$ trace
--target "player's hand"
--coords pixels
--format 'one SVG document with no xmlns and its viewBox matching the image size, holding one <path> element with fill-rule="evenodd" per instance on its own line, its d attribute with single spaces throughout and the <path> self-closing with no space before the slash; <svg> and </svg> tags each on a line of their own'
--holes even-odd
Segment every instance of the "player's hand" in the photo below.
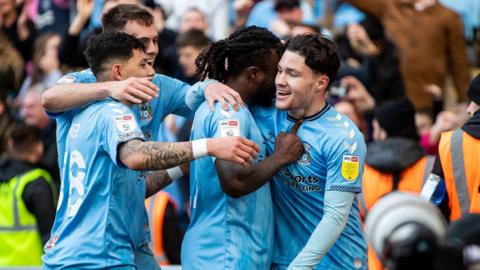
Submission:
<svg viewBox="0 0 480 270">
<path fill-rule="evenodd" d="M 157 97 L 159 89 L 156 85 L 151 82 L 152 77 L 141 78 L 133 77 L 125 80 L 119 81 L 111 82 L 111 86 L 108 88 L 109 96 L 119 101 L 127 101 L 138 104 L 149 101 L 153 98 Z"/>
<path fill-rule="evenodd" d="M 260 149 L 256 143 L 250 140 L 237 136 L 230 137 L 212 138 L 207 140 L 207 151 L 210 156 L 214 156 L 219 159 L 225 160 L 237 163 L 243 166 L 250 164 L 252 160 L 256 158 L 258 153 Z"/>
<path fill-rule="evenodd" d="M 299 120 L 293 126 L 290 131 L 286 132 L 280 132 L 277 136 L 275 140 L 275 148 L 274 155 L 276 155 L 280 158 L 282 163 L 286 165 L 293 162 L 298 160 L 302 156 L 304 151 L 303 144 L 299 137 L 296 134 L 303 120 Z"/>
<path fill-rule="evenodd" d="M 228 86 L 222 83 L 215 82 L 207 85 L 205 89 L 205 98 L 207 101 L 211 111 L 215 110 L 214 109 L 214 102 L 216 101 L 220 102 L 225 111 L 228 111 L 231 104 L 234 108 L 234 110 L 238 111 L 243 103 L 243 101 L 240 96 L 239 93 L 234 90 Z"/>
</svg>

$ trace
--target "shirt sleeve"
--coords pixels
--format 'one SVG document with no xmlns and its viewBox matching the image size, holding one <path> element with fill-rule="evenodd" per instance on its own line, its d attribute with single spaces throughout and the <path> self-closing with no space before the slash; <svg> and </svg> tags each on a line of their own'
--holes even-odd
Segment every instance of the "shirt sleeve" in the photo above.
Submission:
<svg viewBox="0 0 480 270">
<path fill-rule="evenodd" d="M 118 158 L 118 148 L 120 144 L 136 139 L 144 140 L 144 136 L 133 113 L 130 108 L 120 103 L 112 102 L 105 106 L 101 114 L 103 124 L 100 128 L 103 136 L 101 141 L 101 145 L 103 148 L 109 155 L 112 161 L 118 166 L 124 166 Z"/>
<path fill-rule="evenodd" d="M 56 85 L 64 84 L 77 83 L 92 83 L 96 82 L 96 78 L 93 74 L 88 68 L 87 70 L 71 73 L 65 75 L 59 79 L 56 83 Z M 60 116 L 62 116 L 65 121 L 71 120 L 72 117 L 82 108 L 74 108 L 76 109 L 72 109 L 62 112 L 55 112 L 57 113 L 49 112 L 47 110 L 48 117 L 56 119 Z"/>
<path fill-rule="evenodd" d="M 326 159 L 327 165 L 327 180 L 325 188 L 326 191 L 338 191 L 356 193 L 360 193 L 362 185 L 361 181 L 363 173 L 366 150 L 366 146 L 362 136 L 356 135 L 353 139 L 343 138 L 330 139 L 334 142 L 326 145 L 327 149 L 323 150 L 327 153 Z"/>
<path fill-rule="evenodd" d="M 289 270 L 298 270 L 313 269 L 321 260 L 328 251 L 334 244 L 344 229 L 347 222 L 352 204 L 354 200 L 355 194 L 347 192 L 333 191 L 325 191 L 324 210 L 324 214 L 321 220 L 313 232 L 304 248 L 302 250 L 290 264 L 288 267 Z"/>
<path fill-rule="evenodd" d="M 245 138 L 250 139 L 251 135 L 250 133 L 251 121 L 248 116 L 249 112 L 245 107 L 240 108 L 240 110 L 236 111 L 232 108 L 228 111 L 224 111 L 218 102 L 215 107 L 215 111 L 211 115 L 208 120 L 204 122 L 206 131 L 205 135 L 209 138 L 216 138 L 225 137 L 240 136 Z M 215 160 L 215 156 L 211 158 Z"/>
<path fill-rule="evenodd" d="M 194 117 L 194 112 L 186 105 L 185 99 L 187 92 L 190 88 L 190 85 L 179 80 L 175 79 L 165 76 L 156 74 L 152 82 L 157 85 L 160 89 L 160 102 L 157 106 L 163 106 L 164 110 L 167 113 L 164 115 L 173 114 L 191 119 Z"/>
<path fill-rule="evenodd" d="M 204 81 L 198 82 L 191 86 L 187 92 L 185 98 L 185 102 L 189 108 L 193 111 L 196 111 L 205 100 L 206 100 L 205 95 L 205 88 L 211 83 L 216 82 L 218 81 L 211 79 L 209 79 Z"/>
</svg>

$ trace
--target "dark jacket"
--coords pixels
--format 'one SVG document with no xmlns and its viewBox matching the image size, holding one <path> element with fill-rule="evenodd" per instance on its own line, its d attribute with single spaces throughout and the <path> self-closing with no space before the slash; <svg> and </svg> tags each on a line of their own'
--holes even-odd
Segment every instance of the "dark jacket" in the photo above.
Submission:
<svg viewBox="0 0 480 270">
<path fill-rule="evenodd" d="M 56 202 L 54 201 L 56 197 L 53 189 L 44 178 L 40 177 L 26 185 L 22 197 L 28 210 L 35 216 L 39 232 L 43 243 L 45 244 L 50 237 L 50 233 L 55 217 L 55 206 Z M 16 176 L 19 176 L 37 168 L 34 166 L 22 161 L 10 159 L 2 159 L 0 162 L 0 184 L 7 182 Z"/>
<path fill-rule="evenodd" d="M 383 141 L 375 141 L 367 145 L 366 164 L 379 171 L 397 174 L 401 172 L 412 165 L 426 155 L 422 147 L 416 141 L 409 139 L 397 137 L 389 138 Z"/>
</svg>

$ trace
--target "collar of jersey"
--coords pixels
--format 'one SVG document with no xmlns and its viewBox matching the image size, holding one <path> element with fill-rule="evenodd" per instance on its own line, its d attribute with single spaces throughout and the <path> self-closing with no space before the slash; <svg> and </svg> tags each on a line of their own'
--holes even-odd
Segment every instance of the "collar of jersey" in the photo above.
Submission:
<svg viewBox="0 0 480 270">
<path fill-rule="evenodd" d="M 315 120 L 319 118 L 328 111 L 331 107 L 329 103 L 325 103 L 327 104 L 318 112 L 310 116 L 302 118 L 305 121 L 311 121 Z M 291 116 L 287 113 L 287 119 L 293 122 L 300 120 L 301 119 L 297 119 Z"/>
</svg>

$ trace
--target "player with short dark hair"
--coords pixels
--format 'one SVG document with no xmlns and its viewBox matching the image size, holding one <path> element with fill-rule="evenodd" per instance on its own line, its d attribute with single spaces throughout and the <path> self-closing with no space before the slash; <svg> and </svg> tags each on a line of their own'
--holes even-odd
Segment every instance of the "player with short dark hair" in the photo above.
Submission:
<svg viewBox="0 0 480 270">
<path fill-rule="evenodd" d="M 132 170 L 159 170 L 182 164 L 191 160 L 211 154 L 219 158 L 234 160 L 230 158 L 235 145 L 243 144 L 246 139 L 236 138 L 205 139 L 204 143 L 206 148 L 195 149 L 195 142 L 198 146 L 201 141 L 174 143 L 165 143 L 144 141 L 144 135 L 128 101 L 119 102 L 109 98 L 82 107 L 72 115 L 65 113 L 56 116 L 59 121 L 69 122 L 69 129 L 62 130 L 59 137 L 65 139 L 58 142 L 65 151 L 61 165 L 62 179 L 61 197 L 52 236 L 45 249 L 44 269 L 59 269 L 65 267 L 101 269 L 119 267 L 149 269 L 156 269 L 158 266 L 148 246 L 148 235 L 144 225 L 148 223 L 144 202 L 145 197 L 157 191 L 173 180 L 172 172 L 158 171 L 146 177 L 143 172 L 136 172 Z M 90 40 L 85 54 L 95 76 L 101 81 L 124 80 L 133 76 L 145 77 L 153 75 L 154 71 L 148 60 L 144 45 L 140 40 L 128 34 L 119 32 L 105 32 Z"/>
<path fill-rule="evenodd" d="M 304 119 L 297 135 L 303 140 L 305 152 L 301 159 L 284 167 L 272 180 L 272 192 L 275 214 L 275 244 L 273 260 L 273 269 L 367 269 L 366 244 L 363 235 L 358 206 L 355 200 L 355 195 L 361 192 L 361 180 L 366 149 L 362 133 L 358 129 L 346 116 L 340 114 L 326 102 L 325 95 L 336 76 L 339 66 L 339 59 L 333 42 L 317 33 L 292 37 L 285 45 L 286 49 L 278 65 L 278 72 L 275 80 L 276 86 L 275 110 L 256 110 L 255 116 L 266 139 L 268 152 L 272 151 L 274 145 L 269 137 L 293 125 L 296 120 Z"/>
</svg>

